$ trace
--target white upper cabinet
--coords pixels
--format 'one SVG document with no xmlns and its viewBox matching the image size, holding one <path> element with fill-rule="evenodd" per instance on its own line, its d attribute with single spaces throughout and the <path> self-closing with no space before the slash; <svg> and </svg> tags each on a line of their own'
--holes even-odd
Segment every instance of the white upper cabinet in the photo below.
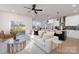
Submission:
<svg viewBox="0 0 79 59">
<path fill-rule="evenodd" d="M 70 16 L 66 17 L 66 26 L 79 26 L 79 15 L 73 15 L 75 16 Z"/>
</svg>

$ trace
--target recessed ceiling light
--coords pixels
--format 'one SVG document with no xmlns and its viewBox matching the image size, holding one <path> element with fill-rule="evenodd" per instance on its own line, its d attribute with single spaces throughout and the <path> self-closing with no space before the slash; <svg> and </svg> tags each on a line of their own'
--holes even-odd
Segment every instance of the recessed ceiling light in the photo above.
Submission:
<svg viewBox="0 0 79 59">
<path fill-rule="evenodd" d="M 74 5 L 73 3 L 72 7 L 76 7 L 75 3 Z"/>
<path fill-rule="evenodd" d="M 75 10 L 73 12 L 75 13 L 79 11 Z"/>
</svg>

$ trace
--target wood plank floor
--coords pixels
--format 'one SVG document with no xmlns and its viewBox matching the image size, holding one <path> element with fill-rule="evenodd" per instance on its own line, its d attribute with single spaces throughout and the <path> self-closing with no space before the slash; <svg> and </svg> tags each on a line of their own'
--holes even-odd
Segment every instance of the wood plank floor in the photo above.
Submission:
<svg viewBox="0 0 79 59">
<path fill-rule="evenodd" d="M 67 40 L 62 44 L 62 53 L 66 53 L 73 54 L 73 53 L 77 54 L 78 53 L 79 55 L 79 39 L 69 38 L 65 39 Z M 59 48 L 59 51 L 61 51 L 61 48 Z M 61 47 L 61 46 L 60 45 L 60 47 Z"/>
</svg>

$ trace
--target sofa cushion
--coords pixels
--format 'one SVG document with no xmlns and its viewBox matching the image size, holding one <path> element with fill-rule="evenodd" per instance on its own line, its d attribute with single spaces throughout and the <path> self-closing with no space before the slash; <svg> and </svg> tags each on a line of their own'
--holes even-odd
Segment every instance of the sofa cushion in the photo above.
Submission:
<svg viewBox="0 0 79 59">
<path fill-rule="evenodd" d="M 43 38 L 43 40 L 53 38 L 54 34 L 54 32 L 48 31 L 49 32 L 44 33 Z"/>
<path fill-rule="evenodd" d="M 46 33 L 49 34 L 50 38 L 52 38 L 54 36 L 54 32 L 53 31 L 50 31 Z"/>
<path fill-rule="evenodd" d="M 43 37 L 42 38 L 43 40 L 50 39 L 51 38 L 49 34 L 44 33 Z"/>
<path fill-rule="evenodd" d="M 42 39 L 44 32 L 44 31 L 42 30 L 38 32 L 40 38 L 41 37 Z"/>
</svg>

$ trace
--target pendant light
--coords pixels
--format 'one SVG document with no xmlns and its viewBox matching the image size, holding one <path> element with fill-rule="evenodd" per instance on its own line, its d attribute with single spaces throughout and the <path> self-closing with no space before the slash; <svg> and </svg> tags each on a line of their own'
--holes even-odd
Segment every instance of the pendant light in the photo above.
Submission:
<svg viewBox="0 0 79 59">
<path fill-rule="evenodd" d="M 58 10 L 57 12 L 57 22 L 59 19 L 59 14 L 60 14 Z"/>
</svg>

